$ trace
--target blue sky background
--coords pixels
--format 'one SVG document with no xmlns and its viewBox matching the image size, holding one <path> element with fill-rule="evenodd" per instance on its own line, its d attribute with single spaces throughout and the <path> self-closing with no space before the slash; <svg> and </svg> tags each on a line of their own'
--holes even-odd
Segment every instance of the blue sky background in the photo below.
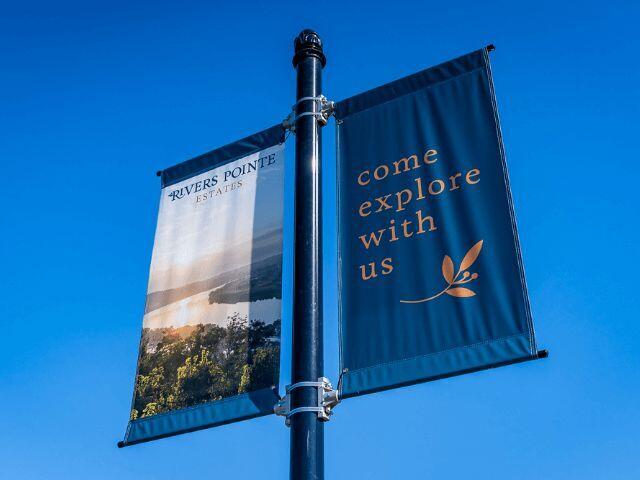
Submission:
<svg viewBox="0 0 640 480">
<path fill-rule="evenodd" d="M 294 101 L 295 79 L 291 63 L 293 37 L 304 27 L 316 28 L 326 44 L 325 95 L 338 100 L 494 42 L 492 61 L 534 318 L 540 346 L 551 350 L 548 359 L 349 400 L 340 405 L 326 429 L 326 478 L 541 479 L 639 479 L 640 381 L 638 283 L 638 121 L 640 116 L 638 2 L 319 2 L 315 5 L 302 2 L 33 2 L 3 2 L 0 17 L 0 147 L 2 208 L 0 241 L 2 346 L 0 354 L 0 477 L 25 479 L 68 479 L 288 478 L 288 429 L 274 416 L 119 450 L 114 446 L 123 436 L 128 416 L 158 199 L 156 171 L 281 121 Z M 326 374 L 336 379 L 337 363 L 334 130 L 325 128 L 325 294 Z M 288 381 L 289 364 L 284 364 L 283 381 Z"/>
</svg>

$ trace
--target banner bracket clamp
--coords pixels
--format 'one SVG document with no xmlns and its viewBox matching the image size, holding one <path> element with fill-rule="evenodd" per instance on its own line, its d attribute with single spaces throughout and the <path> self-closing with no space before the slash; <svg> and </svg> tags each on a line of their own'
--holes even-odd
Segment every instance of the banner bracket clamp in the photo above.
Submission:
<svg viewBox="0 0 640 480">
<path fill-rule="evenodd" d="M 295 383 L 287 386 L 285 396 L 280 399 L 274 407 L 274 413 L 279 416 L 285 416 L 285 425 L 290 426 L 290 417 L 296 414 L 306 412 L 317 412 L 318 419 L 322 421 L 329 421 L 333 408 L 340 402 L 338 390 L 334 390 L 329 380 L 325 377 L 321 377 L 316 381 L 304 381 Z M 291 409 L 291 392 L 299 388 L 317 388 L 317 404 L 310 406 L 302 406 Z"/>
<path fill-rule="evenodd" d="M 315 96 L 303 97 L 294 104 L 290 113 L 282 123 L 283 128 L 292 132 L 295 133 L 295 126 L 298 119 L 307 116 L 315 116 L 320 126 L 324 126 L 328 123 L 328 119 L 334 114 L 335 108 L 335 102 L 327 99 L 323 94 L 319 96 Z M 305 102 L 306 101 L 313 101 L 313 111 L 307 111 L 296 115 L 296 109 L 300 103 Z M 319 111 L 317 111 L 317 105 L 320 105 Z"/>
</svg>

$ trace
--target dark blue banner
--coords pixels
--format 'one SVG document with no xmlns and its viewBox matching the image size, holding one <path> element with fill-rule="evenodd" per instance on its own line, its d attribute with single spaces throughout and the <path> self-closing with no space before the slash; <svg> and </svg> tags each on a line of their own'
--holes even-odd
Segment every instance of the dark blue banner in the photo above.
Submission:
<svg viewBox="0 0 640 480">
<path fill-rule="evenodd" d="M 537 353 L 487 52 L 483 49 L 337 103 L 339 182 L 339 247 L 342 395 L 347 397 L 536 358 Z"/>
</svg>

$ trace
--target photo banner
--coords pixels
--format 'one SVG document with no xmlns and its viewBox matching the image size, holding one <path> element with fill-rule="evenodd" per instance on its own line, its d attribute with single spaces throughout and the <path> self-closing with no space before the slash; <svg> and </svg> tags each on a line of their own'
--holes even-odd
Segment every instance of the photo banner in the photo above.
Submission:
<svg viewBox="0 0 640 480">
<path fill-rule="evenodd" d="M 340 318 L 342 395 L 348 397 L 537 358 L 537 353 L 487 52 L 483 49 L 337 103 L 336 108 L 338 156 Z"/>
<path fill-rule="evenodd" d="M 273 413 L 273 408 L 278 399 L 277 385 L 279 380 L 282 282 L 284 136 L 282 126 L 276 126 L 163 171 L 161 195 L 148 287 L 130 421 L 120 447 Z"/>
</svg>

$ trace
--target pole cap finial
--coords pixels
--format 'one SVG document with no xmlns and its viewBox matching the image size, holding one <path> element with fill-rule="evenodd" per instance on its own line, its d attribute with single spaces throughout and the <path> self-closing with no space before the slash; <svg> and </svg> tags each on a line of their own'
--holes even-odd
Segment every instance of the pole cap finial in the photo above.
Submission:
<svg viewBox="0 0 640 480">
<path fill-rule="evenodd" d="M 323 52 L 322 42 L 318 34 L 314 31 L 309 29 L 304 29 L 294 40 L 294 47 L 295 53 L 293 59 L 293 64 L 295 68 L 302 58 L 310 56 L 313 56 L 319 59 L 323 68 L 326 64 L 326 58 Z"/>
</svg>

